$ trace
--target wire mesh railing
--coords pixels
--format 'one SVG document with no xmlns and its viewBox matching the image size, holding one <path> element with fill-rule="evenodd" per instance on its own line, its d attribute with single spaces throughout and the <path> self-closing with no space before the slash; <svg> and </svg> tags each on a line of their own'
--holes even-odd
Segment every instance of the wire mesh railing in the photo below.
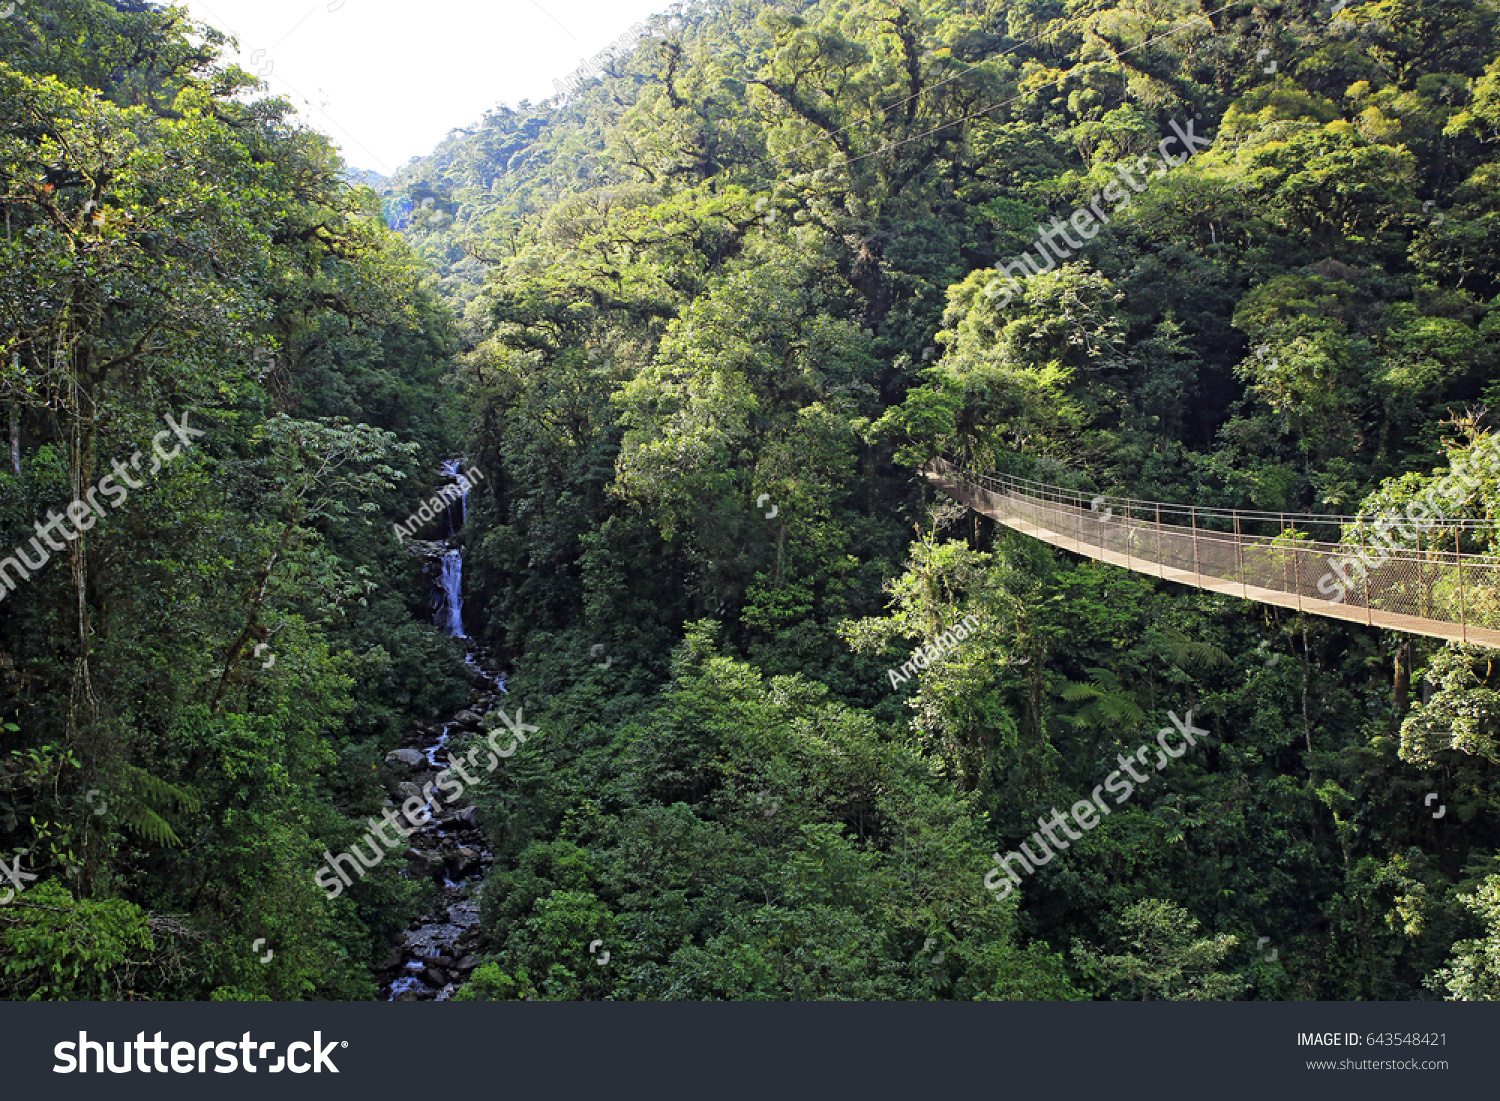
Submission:
<svg viewBox="0 0 1500 1101">
<path fill-rule="evenodd" d="M 1081 554 L 1182 583 L 1315 614 L 1450 639 L 1500 646 L 1500 558 L 1463 551 L 1463 536 L 1485 522 L 1463 520 L 1415 521 L 1401 516 L 1384 525 L 1385 539 L 1362 535 L 1358 543 L 1341 541 L 1344 531 L 1382 529 L 1369 518 L 1215 509 L 1084 492 L 1012 476 L 967 472 L 940 458 L 928 470 L 949 494 L 1003 524 Z M 1313 532 L 1334 535 L 1330 541 L 1313 539 Z"/>
</svg>

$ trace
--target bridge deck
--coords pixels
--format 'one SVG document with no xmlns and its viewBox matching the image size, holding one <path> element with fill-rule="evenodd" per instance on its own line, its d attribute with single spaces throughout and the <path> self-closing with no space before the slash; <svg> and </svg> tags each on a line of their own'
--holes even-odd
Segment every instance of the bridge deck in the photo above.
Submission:
<svg viewBox="0 0 1500 1101">
<path fill-rule="evenodd" d="M 994 478 L 998 491 L 980 485 L 941 459 L 923 475 L 948 495 L 1012 530 L 1069 551 L 1151 576 L 1252 601 L 1361 624 L 1500 649 L 1500 560 L 1428 549 L 1395 554 L 1360 577 L 1337 603 L 1317 588 L 1318 580 L 1330 588 L 1331 564 L 1360 551 L 1360 547 L 1248 536 L 1114 515 L 1068 503 L 1069 491 L 1059 489 L 1057 499 L 1009 487 Z M 1421 613 L 1458 612 L 1454 619 Z M 1344 565 L 1343 576 L 1366 571 Z M 1119 502 L 1138 511 L 1142 502 Z"/>
</svg>

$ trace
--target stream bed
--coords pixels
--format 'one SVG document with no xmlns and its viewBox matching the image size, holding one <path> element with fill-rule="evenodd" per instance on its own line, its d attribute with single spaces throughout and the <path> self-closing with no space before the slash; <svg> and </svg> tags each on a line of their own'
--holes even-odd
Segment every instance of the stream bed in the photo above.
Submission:
<svg viewBox="0 0 1500 1101">
<path fill-rule="evenodd" d="M 409 923 L 379 974 L 384 1001 L 448 1000 L 478 964 L 473 954 L 479 943 L 478 889 L 491 862 L 484 833 L 479 826 L 477 812 L 463 797 L 450 807 L 435 790 L 427 803 L 432 819 L 410 834 L 404 878 L 431 878 L 439 889 L 430 909 Z M 484 651 L 473 648 L 465 658 L 470 670 L 471 705 L 448 721 L 413 730 L 402 747 L 387 755 L 387 765 L 403 777 L 391 806 L 418 795 L 447 767 L 449 739 L 482 729 L 482 715 L 501 706 L 505 692 L 504 677 L 488 670 Z"/>
<path fill-rule="evenodd" d="M 443 513 L 443 539 L 434 543 L 414 542 L 411 550 L 428 558 L 433 622 L 449 635 L 465 642 L 470 689 L 469 706 L 446 722 L 414 728 L 401 747 L 387 755 L 387 764 L 401 779 L 387 804 L 397 807 L 427 790 L 428 821 L 410 833 L 403 878 L 431 878 L 438 890 L 429 911 L 410 922 L 378 974 L 384 1001 L 449 1000 L 476 967 L 480 920 L 478 890 L 492 861 L 476 812 L 464 795 L 451 806 L 429 787 L 449 765 L 451 739 L 483 728 L 483 716 L 499 707 L 506 691 L 504 674 L 496 672 L 486 650 L 466 635 L 463 611 L 463 529 L 471 483 L 463 476 L 461 459 L 444 462 L 440 471 L 452 493 Z"/>
</svg>

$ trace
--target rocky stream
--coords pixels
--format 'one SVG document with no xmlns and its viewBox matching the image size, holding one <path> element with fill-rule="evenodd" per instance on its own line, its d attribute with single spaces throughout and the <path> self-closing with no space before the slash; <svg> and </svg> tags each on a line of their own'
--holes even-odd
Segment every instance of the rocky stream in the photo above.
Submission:
<svg viewBox="0 0 1500 1101">
<path fill-rule="evenodd" d="M 411 921 L 380 972 L 382 998 L 388 1001 L 449 1000 L 477 965 L 474 953 L 479 945 L 479 887 L 492 860 L 474 807 L 463 797 L 450 807 L 428 787 L 449 764 L 449 740 L 484 728 L 483 715 L 500 707 L 506 691 L 504 674 L 495 670 L 485 649 L 468 640 L 463 625 L 461 532 L 467 493 L 453 501 L 444 519 L 445 537 L 441 542 L 413 544 L 413 552 L 427 557 L 433 584 L 433 621 L 453 636 L 468 641 L 465 661 L 469 668 L 470 705 L 447 721 L 411 730 L 402 747 L 387 755 L 387 765 L 403 778 L 388 803 L 394 807 L 427 791 L 429 820 L 410 834 L 403 877 L 431 879 L 438 887 L 431 909 Z M 459 463 L 444 464 L 443 473 L 458 482 Z"/>
</svg>

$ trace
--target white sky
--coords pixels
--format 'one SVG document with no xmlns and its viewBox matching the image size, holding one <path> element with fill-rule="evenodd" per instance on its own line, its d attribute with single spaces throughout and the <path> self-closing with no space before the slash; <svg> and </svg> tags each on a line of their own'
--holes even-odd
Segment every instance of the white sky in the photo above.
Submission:
<svg viewBox="0 0 1500 1101">
<path fill-rule="evenodd" d="M 430 153 L 449 131 L 477 123 L 487 110 L 499 104 L 537 103 L 555 94 L 553 80 L 565 81 L 584 59 L 597 54 L 650 15 L 667 9 L 669 0 L 361 0 L 181 0 L 192 16 L 238 38 L 239 52 L 226 55 L 256 74 L 271 66 L 265 78 L 272 94 L 286 95 L 302 113 L 304 121 L 332 137 L 351 166 L 390 174 L 412 158 Z"/>
</svg>

